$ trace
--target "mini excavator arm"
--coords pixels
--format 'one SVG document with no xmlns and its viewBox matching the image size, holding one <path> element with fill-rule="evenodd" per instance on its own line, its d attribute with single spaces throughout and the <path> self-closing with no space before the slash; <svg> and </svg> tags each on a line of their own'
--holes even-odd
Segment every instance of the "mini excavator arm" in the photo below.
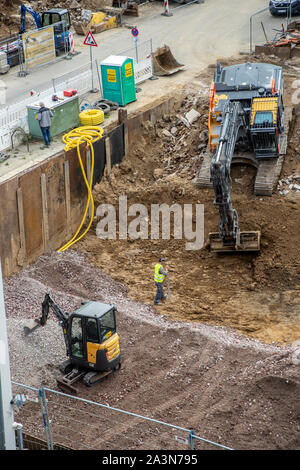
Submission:
<svg viewBox="0 0 300 470">
<path fill-rule="evenodd" d="M 42 27 L 41 18 L 40 14 L 33 9 L 33 8 L 22 3 L 21 6 L 20 13 L 21 19 L 20 34 L 21 34 L 25 33 L 26 29 L 26 14 L 27 12 L 31 14 L 36 24 L 36 26 L 39 30 Z"/>
<path fill-rule="evenodd" d="M 47 322 L 49 311 L 49 307 L 57 318 L 63 330 L 64 338 L 67 351 L 67 355 L 69 355 L 70 347 L 68 336 L 68 331 L 70 322 L 69 321 L 69 315 L 61 310 L 61 308 L 57 305 L 55 303 L 52 299 L 47 292 L 44 299 L 42 303 L 42 315 L 39 321 L 40 326 L 44 326 Z"/>
<path fill-rule="evenodd" d="M 69 317 L 67 313 L 63 312 L 54 302 L 48 293 L 46 293 L 44 299 L 42 303 L 42 315 L 40 319 L 40 323 L 42 327 L 43 326 L 45 325 L 47 321 L 49 312 L 49 307 L 53 311 L 63 329 L 67 329 L 69 321 Z"/>
<path fill-rule="evenodd" d="M 50 307 L 53 312 L 57 318 L 63 330 L 64 338 L 68 356 L 70 351 L 69 331 L 70 325 L 70 321 L 69 314 L 62 311 L 54 302 L 48 293 L 46 293 L 44 299 L 42 303 L 42 314 L 40 318 L 28 321 L 24 327 L 24 332 L 26 336 L 30 334 L 38 328 L 46 325 L 48 318 Z"/>
</svg>

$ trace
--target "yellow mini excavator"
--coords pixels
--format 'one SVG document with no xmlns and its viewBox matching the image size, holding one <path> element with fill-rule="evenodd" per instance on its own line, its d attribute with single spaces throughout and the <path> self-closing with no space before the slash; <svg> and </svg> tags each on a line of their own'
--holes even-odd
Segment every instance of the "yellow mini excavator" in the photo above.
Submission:
<svg viewBox="0 0 300 470">
<path fill-rule="evenodd" d="M 76 394 L 78 390 L 72 385 L 81 379 L 88 386 L 93 385 L 121 367 L 121 362 L 119 342 L 119 337 L 116 331 L 116 310 L 113 306 L 103 303 L 91 301 L 84 303 L 76 310 L 71 314 L 62 311 L 54 302 L 47 292 L 42 303 L 42 316 L 38 319 L 34 319 L 29 321 L 24 328 L 24 332 L 26 336 L 39 327 L 46 325 L 50 307 L 57 318 L 62 328 L 67 352 L 69 359 L 60 364 L 59 368 L 64 376 L 56 381 L 59 387 L 64 391 Z"/>
</svg>

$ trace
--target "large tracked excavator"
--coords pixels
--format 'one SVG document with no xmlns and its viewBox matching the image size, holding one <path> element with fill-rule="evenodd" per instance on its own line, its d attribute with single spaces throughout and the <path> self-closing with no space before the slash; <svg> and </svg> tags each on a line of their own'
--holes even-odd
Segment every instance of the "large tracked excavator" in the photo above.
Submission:
<svg viewBox="0 0 300 470">
<path fill-rule="evenodd" d="M 46 325 L 50 309 L 57 318 L 62 329 L 65 342 L 68 359 L 58 366 L 64 377 L 57 379 L 58 386 L 64 391 L 76 394 L 77 390 L 74 384 L 82 379 L 86 386 L 90 386 L 94 385 L 113 372 L 119 369 L 121 365 L 120 349 L 119 344 L 119 337 L 116 331 L 116 310 L 112 305 L 91 301 L 84 303 L 76 310 L 71 314 L 63 311 L 53 300 L 47 292 L 42 303 L 42 314 L 40 318 L 30 320 L 24 327 L 24 332 L 26 336 L 34 331 L 38 328 Z"/>
<path fill-rule="evenodd" d="M 260 231 L 241 231 L 237 211 L 232 207 L 230 170 L 234 153 L 250 152 L 252 161 L 258 167 L 261 161 L 268 162 L 269 177 L 272 178 L 272 166 L 275 167 L 279 156 L 284 128 L 283 81 L 281 67 L 272 64 L 256 63 L 247 63 L 226 67 L 217 64 L 213 83 L 211 89 L 208 126 L 209 130 L 209 146 L 211 155 L 210 164 L 210 180 L 215 192 L 214 204 L 219 210 L 220 219 L 219 224 L 219 231 L 209 234 L 210 249 L 215 252 L 260 251 Z"/>
</svg>

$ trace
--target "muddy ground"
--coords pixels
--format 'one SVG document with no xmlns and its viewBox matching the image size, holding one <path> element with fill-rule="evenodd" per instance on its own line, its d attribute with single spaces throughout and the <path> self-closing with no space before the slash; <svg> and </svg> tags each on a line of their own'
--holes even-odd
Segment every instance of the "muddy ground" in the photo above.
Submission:
<svg viewBox="0 0 300 470">
<path fill-rule="evenodd" d="M 118 215 L 119 195 L 127 195 L 129 206 L 136 203 L 146 204 L 148 211 L 148 240 L 120 240 L 117 233 L 117 240 L 98 240 L 95 231 L 100 218 L 96 216 L 94 226 L 83 240 L 76 247 L 89 256 L 91 262 L 115 278 L 128 284 L 130 298 L 151 304 L 153 300 L 153 266 L 162 253 L 167 258 L 170 272 L 171 299 L 159 311 L 176 319 L 208 323 L 231 327 L 243 333 L 267 343 L 277 342 L 289 344 L 300 338 L 299 309 L 300 268 L 299 249 L 300 192 L 291 190 L 285 195 L 280 195 L 276 189 L 272 197 L 258 197 L 253 194 L 255 171 L 251 166 L 232 165 L 232 194 L 233 206 L 238 211 L 241 230 L 251 230 L 262 231 L 262 248 L 259 254 L 217 255 L 210 252 L 207 245 L 208 233 L 217 231 L 219 219 L 218 210 L 213 206 L 214 194 L 212 189 L 199 189 L 195 183 L 206 147 L 204 134 L 207 130 L 208 88 L 211 78 L 211 70 L 198 77 L 200 85 L 197 91 L 190 86 L 182 97 L 181 111 L 171 116 L 166 116 L 155 125 L 146 122 L 141 136 L 128 157 L 118 167 L 114 167 L 112 175 L 95 187 L 94 194 L 96 207 L 103 203 L 114 204 Z M 151 240 L 151 204 L 163 204 L 203 204 L 205 213 L 204 219 L 205 229 L 204 246 L 202 250 L 190 251 L 186 250 L 186 240 Z M 280 179 L 293 175 L 299 178 L 300 170 L 300 108 L 298 104 L 295 108 L 295 116 L 289 139 L 289 147 Z M 188 129 L 179 118 L 192 108 L 200 112 L 200 118 Z M 287 90 L 285 97 L 286 105 L 290 104 L 289 82 L 294 79 L 287 75 L 285 82 Z"/>
<path fill-rule="evenodd" d="M 213 204 L 213 190 L 199 190 L 195 182 L 203 156 L 207 126 L 208 95 L 212 70 L 208 69 L 181 93 L 179 111 L 162 119 L 154 125 L 146 121 L 139 140 L 121 164 L 113 167 L 112 174 L 94 188 L 95 207 L 103 203 L 113 204 L 118 214 L 119 195 L 127 195 L 129 205 L 140 202 L 150 209 L 150 205 L 159 203 L 204 204 L 205 216 L 205 246 L 197 251 L 186 250 L 185 241 L 176 239 L 100 240 L 95 233 L 100 218 L 96 217 L 88 234 L 69 251 L 44 255 L 37 262 L 5 281 L 5 289 L 13 380 L 29 385 L 56 388 L 57 363 L 65 358 L 62 335 L 55 320 L 49 320 L 49 325 L 26 338 L 22 333 L 25 318 L 40 315 L 40 302 L 47 290 L 65 311 L 72 311 L 83 299 L 99 300 L 114 304 L 118 309 L 118 326 L 123 362 L 119 372 L 91 389 L 79 384 L 79 396 L 94 401 L 194 430 L 197 435 L 236 449 L 299 449 L 299 416 L 297 404 L 299 393 L 299 295 L 300 284 L 299 241 L 300 193 L 291 189 L 285 196 L 277 188 L 272 197 L 257 197 L 253 195 L 254 170 L 246 166 L 232 166 L 232 205 L 239 211 L 241 230 L 260 230 L 263 235 L 260 254 L 217 255 L 210 253 L 206 241 L 209 232 L 218 229 L 218 213 Z M 54 435 L 57 442 L 75 448 L 163 449 L 178 448 L 178 442 L 166 436 L 165 431 L 148 435 L 149 423 L 141 422 L 137 431 L 136 422 L 124 417 L 110 423 L 114 438 L 104 439 L 105 428 L 96 411 L 88 418 L 92 424 L 97 418 L 98 436 L 87 428 L 83 433 L 81 423 L 72 424 L 72 442 L 68 441 L 68 433 L 60 433 L 61 407 L 66 404 L 63 398 L 54 405 L 50 399 Z M 283 182 L 291 174 L 296 178 L 300 171 L 300 108 L 298 104 L 290 136 L 288 151 L 280 178 Z M 161 307 L 154 308 L 153 268 L 162 253 L 168 259 L 171 298 Z M 32 434 L 39 421 L 39 413 L 30 403 L 21 414 Z M 287 93 L 285 97 L 287 105 L 291 100 L 291 84 L 296 72 L 288 63 L 285 67 Z M 202 116 L 188 129 L 181 119 L 193 107 Z M 66 428 L 71 429 L 67 408 L 63 408 Z M 205 444 L 198 444 L 198 448 L 212 448 Z"/>
<path fill-rule="evenodd" d="M 82 300 L 97 300 L 115 305 L 119 309 L 117 318 L 123 366 L 118 372 L 91 388 L 77 384 L 79 397 L 194 431 L 195 435 L 226 447 L 237 449 L 298 449 L 300 444 L 298 433 L 299 427 L 298 403 L 299 389 L 299 350 L 289 346 L 267 345 L 220 326 L 213 326 L 203 322 L 175 321 L 170 316 L 159 313 L 151 306 L 128 299 L 127 287 L 88 263 L 86 257 L 72 250 L 62 253 L 54 253 L 42 256 L 37 262 L 5 281 L 5 293 L 12 377 L 12 381 L 39 388 L 43 386 L 57 391 L 56 379 L 59 375 L 57 365 L 65 359 L 64 341 L 61 329 L 54 317 L 50 317 L 46 326 L 25 337 L 22 331 L 26 318 L 39 317 L 41 310 L 41 301 L 47 291 L 64 311 L 70 312 L 79 306 Z M 187 433 L 144 421 L 122 414 L 88 405 L 47 392 L 49 414 L 54 443 L 77 449 L 187 449 L 186 445 L 179 444 L 175 436 L 187 438 Z M 24 425 L 24 433 L 45 439 L 40 406 L 29 401 L 14 417 Z M 196 440 L 195 449 L 217 449 L 213 445 Z M 14 391 L 34 397 L 34 392 L 14 386 Z"/>
</svg>

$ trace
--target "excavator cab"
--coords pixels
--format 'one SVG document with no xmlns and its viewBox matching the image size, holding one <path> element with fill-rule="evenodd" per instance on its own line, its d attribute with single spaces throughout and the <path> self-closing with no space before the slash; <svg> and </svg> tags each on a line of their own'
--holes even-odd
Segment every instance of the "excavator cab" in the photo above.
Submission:
<svg viewBox="0 0 300 470">
<path fill-rule="evenodd" d="M 51 26 L 49 25 L 54 25 L 54 34 L 60 34 L 70 29 L 71 25 L 70 12 L 66 9 L 58 8 L 54 8 L 49 10 L 42 13 L 41 18 L 42 27 Z"/>
<path fill-rule="evenodd" d="M 79 367 L 86 367 L 98 371 L 102 371 L 110 369 L 116 366 L 119 361 L 120 352 L 118 335 L 116 332 L 116 317 L 115 308 L 109 305 L 98 302 L 88 302 L 80 308 L 72 313 L 70 317 L 70 328 L 68 333 L 69 355 L 71 362 Z"/>
<path fill-rule="evenodd" d="M 273 96 L 275 97 L 253 98 L 251 107 L 250 122 L 249 128 L 254 150 L 255 156 L 257 159 L 266 158 L 277 158 L 280 153 L 279 144 L 280 146 L 279 138 L 281 131 L 282 109 L 279 104 L 279 96 Z"/>
</svg>

